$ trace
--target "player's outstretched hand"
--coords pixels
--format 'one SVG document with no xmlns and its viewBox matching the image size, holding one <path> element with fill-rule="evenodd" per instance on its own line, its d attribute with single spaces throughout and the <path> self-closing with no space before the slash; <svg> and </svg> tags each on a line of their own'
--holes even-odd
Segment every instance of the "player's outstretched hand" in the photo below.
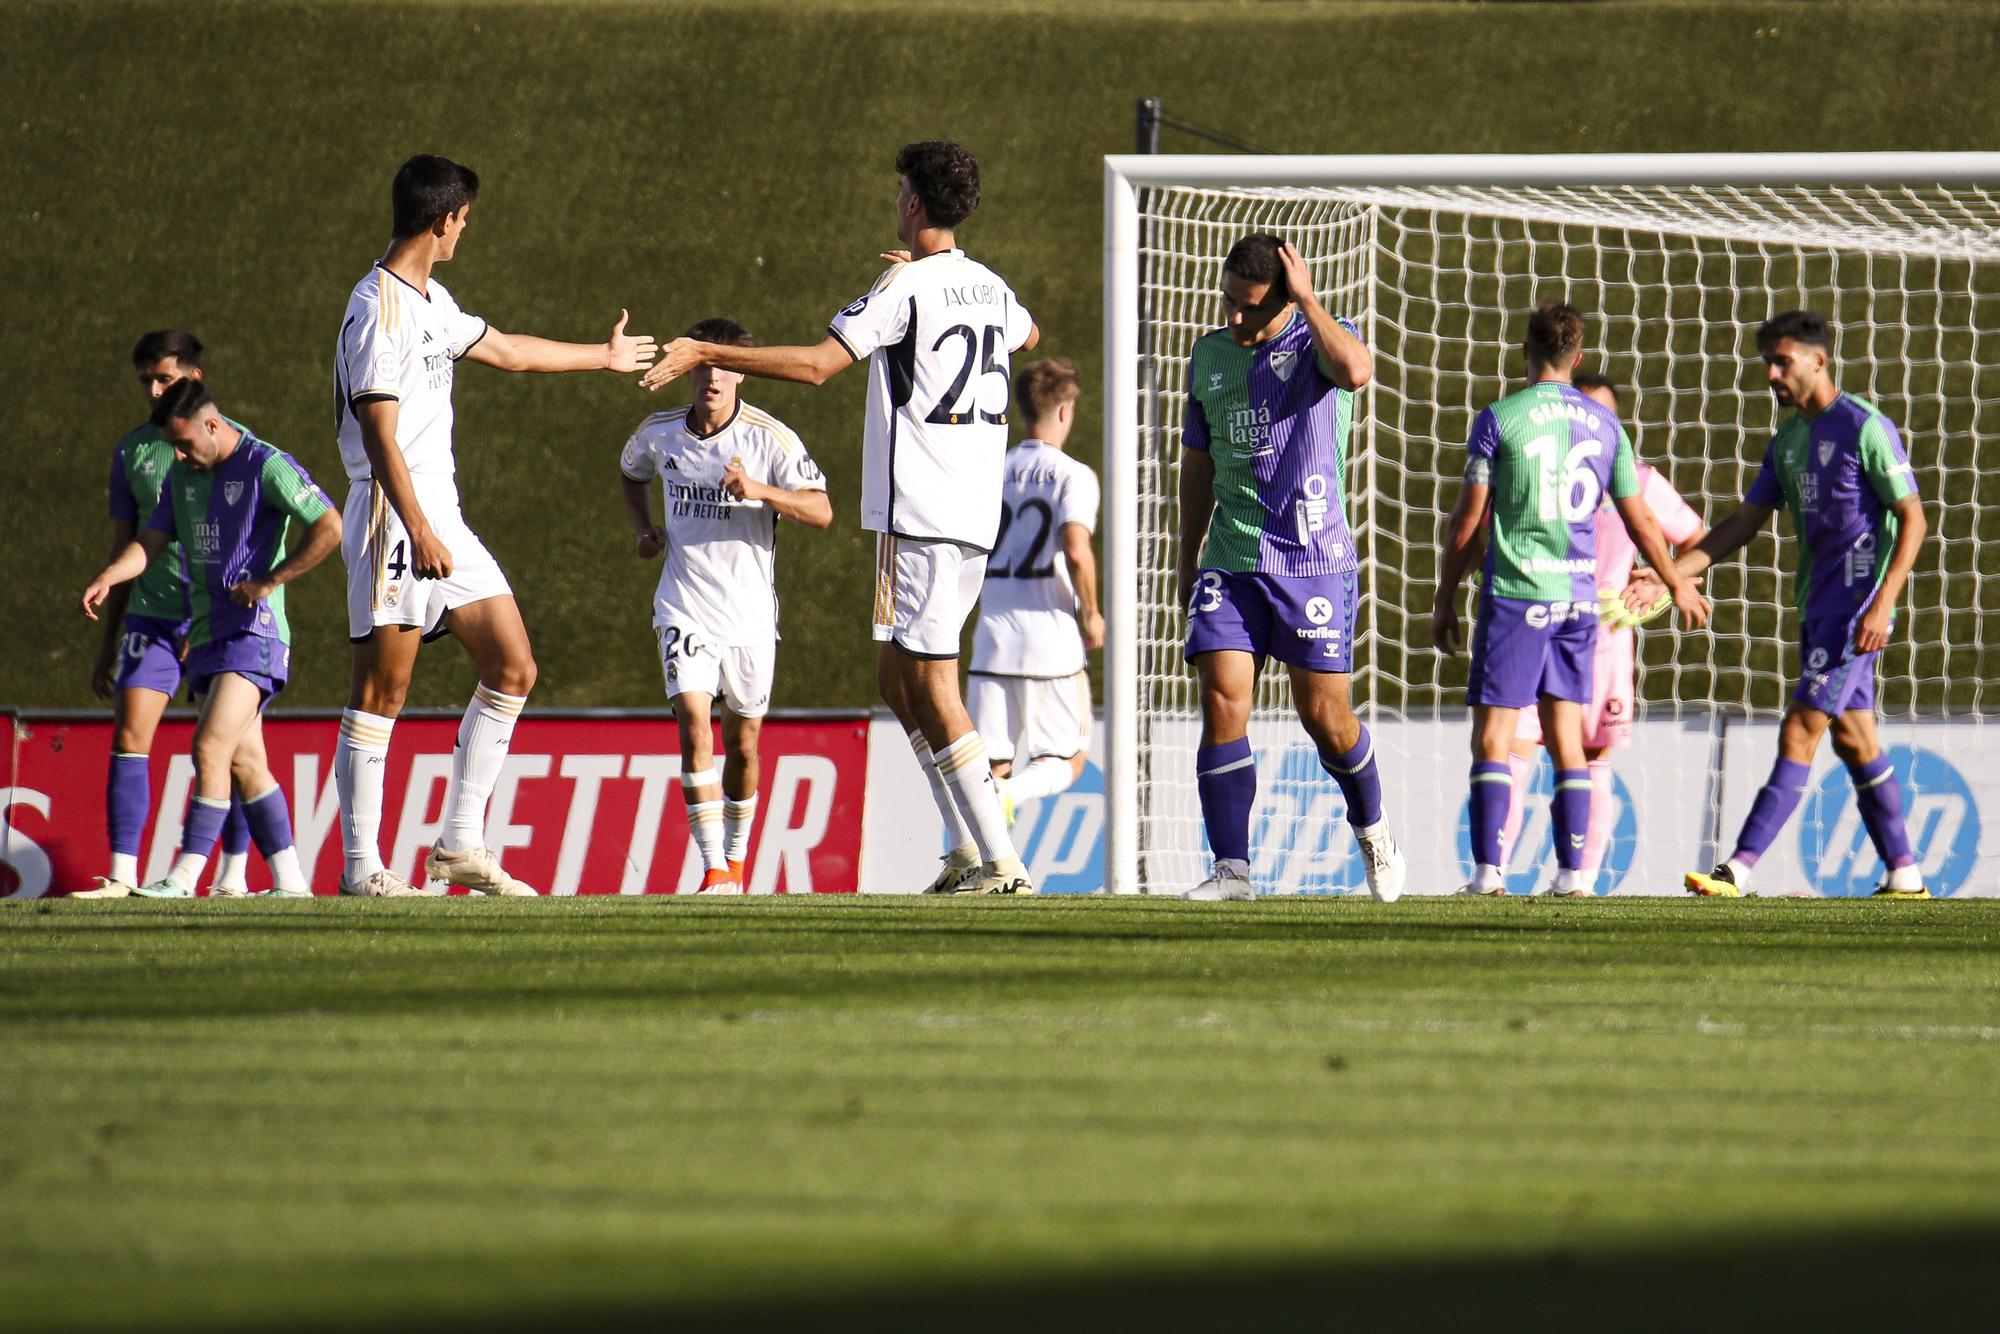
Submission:
<svg viewBox="0 0 2000 1334">
<path fill-rule="evenodd" d="M 1435 648 L 1448 656 L 1455 656 L 1459 651 L 1461 644 L 1460 626 L 1454 600 L 1440 597 L 1434 604 L 1431 626 L 1431 639 Z"/>
<path fill-rule="evenodd" d="M 1299 250 L 1288 241 L 1280 247 L 1279 256 L 1281 267 L 1291 299 L 1302 304 L 1310 304 L 1316 301 L 1311 273 Z"/>
<path fill-rule="evenodd" d="M 612 328 L 607 344 L 609 359 L 608 369 L 618 372 L 633 372 L 642 370 L 653 364 L 659 350 L 657 342 L 652 335 L 632 335 L 625 332 L 629 316 L 627 311 L 621 309 L 620 317 Z"/>
<path fill-rule="evenodd" d="M 683 337 L 675 339 L 660 351 L 658 358 L 640 379 L 640 386 L 650 391 L 656 390 L 682 376 L 703 363 L 701 350 L 705 345 L 695 340 Z"/>
<path fill-rule="evenodd" d="M 1656 574 L 1648 568 L 1634 571 L 1622 594 L 1622 604 L 1626 618 L 1637 618 L 1657 606 L 1667 595 L 1667 590 Z M 1623 623 L 1636 623 L 1635 619 L 1627 619 Z"/>
<path fill-rule="evenodd" d="M 880 252 L 879 258 L 893 265 L 909 264 L 913 259 L 911 251 L 898 249 Z"/>
<path fill-rule="evenodd" d="M 1674 605 L 1680 613 L 1683 626 L 1687 628 L 1699 628 L 1708 625 L 1710 608 L 1708 601 L 1699 591 L 1696 579 L 1683 579 L 1673 598 Z"/>
<path fill-rule="evenodd" d="M 275 582 L 268 579 L 242 581 L 230 586 L 229 593 L 232 603 L 238 606 L 248 608 L 270 595 L 278 586 Z"/>
<path fill-rule="evenodd" d="M 650 524 L 636 534 L 636 553 L 640 559 L 650 560 L 657 558 L 663 553 L 665 546 L 664 536 L 658 526 Z"/>
</svg>

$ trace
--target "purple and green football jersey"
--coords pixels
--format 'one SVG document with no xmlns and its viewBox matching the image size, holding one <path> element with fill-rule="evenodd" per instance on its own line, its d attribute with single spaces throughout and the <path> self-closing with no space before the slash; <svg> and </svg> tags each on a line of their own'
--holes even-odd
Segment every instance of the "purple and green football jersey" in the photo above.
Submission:
<svg viewBox="0 0 2000 1334">
<path fill-rule="evenodd" d="M 155 509 L 175 459 L 174 450 L 158 429 L 147 422 L 122 437 L 114 447 L 108 486 L 109 517 L 129 522 L 135 535 Z M 180 623 L 190 615 L 179 543 L 169 542 L 133 584 L 126 614 Z"/>
<path fill-rule="evenodd" d="M 1810 420 L 1796 413 L 1781 424 L 1768 446 L 1761 469 L 1745 497 L 1747 503 L 1768 509 L 1789 508 L 1797 538 L 1794 595 L 1802 618 L 1846 618 L 1870 598 L 1883 577 L 1900 525 L 1890 505 L 1916 491 L 1913 473 L 1896 426 L 1873 403 L 1843 392 L 1826 410 Z"/>
<path fill-rule="evenodd" d="M 1639 485 L 1630 442 L 1614 415 L 1568 384 L 1545 380 L 1503 398 L 1484 410 L 1475 422 L 1468 443 L 1467 481 L 1491 486 L 1491 529 L 1484 569 L 1486 597 L 1539 602 L 1595 602 L 1597 511 L 1605 494 L 1617 499 L 1638 493 Z"/>
<path fill-rule="evenodd" d="M 1183 446 L 1212 456 L 1216 507 L 1201 559 L 1203 568 L 1291 577 L 1315 576 L 1356 570 L 1359 562 L 1345 513 L 1345 471 L 1354 395 L 1337 387 L 1320 367 L 1310 323 L 1297 312 L 1283 331 L 1256 347 L 1241 347 L 1222 329 L 1196 341 L 1189 362 Z"/>
<path fill-rule="evenodd" d="M 251 607 L 236 606 L 228 591 L 236 583 L 264 577 L 285 558 L 289 524 L 295 519 L 309 525 L 332 508 L 328 499 L 294 458 L 246 431 L 232 453 L 212 470 L 201 471 L 176 463 L 147 526 L 181 542 L 192 616 L 188 642 L 191 650 L 235 635 L 252 634 L 290 643 L 282 587 Z"/>
</svg>

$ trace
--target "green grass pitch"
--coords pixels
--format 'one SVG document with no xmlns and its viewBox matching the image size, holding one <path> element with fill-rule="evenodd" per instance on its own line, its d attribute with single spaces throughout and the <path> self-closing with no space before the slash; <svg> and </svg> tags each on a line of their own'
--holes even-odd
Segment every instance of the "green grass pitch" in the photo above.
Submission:
<svg viewBox="0 0 2000 1334">
<path fill-rule="evenodd" d="M 1975 1324 L 2000 1226 L 2000 904 L 1277 901 L 1216 907 L 1133 900 L 864 900 L 8 904 L 0 913 L 0 1322 L 11 1328 L 1270 1328 L 1935 1328 Z"/>
</svg>

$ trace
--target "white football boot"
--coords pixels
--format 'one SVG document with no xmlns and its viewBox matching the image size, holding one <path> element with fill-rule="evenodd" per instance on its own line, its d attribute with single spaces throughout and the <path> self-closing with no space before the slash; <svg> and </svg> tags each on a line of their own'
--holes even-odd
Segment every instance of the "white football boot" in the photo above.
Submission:
<svg viewBox="0 0 2000 1334">
<path fill-rule="evenodd" d="M 349 883 L 344 879 L 340 882 L 339 891 L 340 895 L 374 897 L 395 897 L 428 896 L 425 890 L 411 885 L 401 877 L 392 871 L 386 869 L 375 872 L 356 883 Z"/>
<path fill-rule="evenodd" d="M 966 892 L 995 895 L 1035 895 L 1036 889 L 1023 864 L 1019 860 L 984 862 L 977 872 L 976 878 L 968 886 Z"/>
<path fill-rule="evenodd" d="M 532 887 L 510 876 L 503 870 L 495 853 L 489 848 L 483 846 L 455 852 L 444 850 L 440 844 L 435 844 L 423 863 L 428 878 L 462 886 L 485 896 L 534 897 L 538 893 Z"/>
<path fill-rule="evenodd" d="M 1199 902 L 1252 901 L 1255 897 L 1254 887 L 1251 881 L 1248 863 L 1237 859 L 1218 859 L 1214 864 L 1211 875 L 1199 885 L 1181 895 L 1182 900 Z"/>
<path fill-rule="evenodd" d="M 1357 840 L 1364 862 L 1368 890 L 1374 899 L 1381 902 L 1395 902 L 1402 894 L 1407 878 L 1407 860 L 1395 841 L 1377 827 L 1366 834 L 1357 834 Z"/>
<path fill-rule="evenodd" d="M 74 891 L 68 896 L 74 899 L 97 900 L 130 897 L 134 892 L 134 886 L 127 882 L 111 877 L 97 877 L 94 881 L 95 888 L 84 890 Z"/>
<path fill-rule="evenodd" d="M 943 858 L 943 866 L 931 885 L 922 892 L 928 895 L 942 895 L 969 892 L 973 889 L 982 871 L 982 865 L 973 849 L 969 848 L 954 850 Z"/>
</svg>

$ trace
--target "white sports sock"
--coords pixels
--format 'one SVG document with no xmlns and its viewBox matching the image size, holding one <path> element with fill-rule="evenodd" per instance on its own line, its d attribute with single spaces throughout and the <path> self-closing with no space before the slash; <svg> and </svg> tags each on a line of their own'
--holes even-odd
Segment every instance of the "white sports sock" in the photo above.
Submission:
<svg viewBox="0 0 2000 1334">
<path fill-rule="evenodd" d="M 1019 861 L 1008 830 L 983 743 L 976 732 L 968 731 L 937 756 L 936 767 L 984 862 L 1007 863 Z"/>
<path fill-rule="evenodd" d="M 266 860 L 274 875 L 274 888 L 288 892 L 310 891 L 310 883 L 303 870 L 295 846 L 287 846 L 267 856 Z"/>
<path fill-rule="evenodd" d="M 247 851 L 239 853 L 222 852 L 217 855 L 217 873 L 214 883 L 216 887 L 243 889 L 247 888 L 247 871 L 248 855 Z"/>
<path fill-rule="evenodd" d="M 729 862 L 741 863 L 746 860 L 750 834 L 758 804 L 758 797 L 754 794 L 741 800 L 724 797 L 725 826 L 725 850 Z"/>
<path fill-rule="evenodd" d="M 1506 878 L 1502 867 L 1481 864 L 1475 867 L 1474 882 L 1475 887 L 1483 891 L 1504 886 Z"/>
<path fill-rule="evenodd" d="M 1044 756 L 1034 760 L 1022 770 L 1009 776 L 1008 785 L 1017 805 L 1055 795 L 1071 786 L 1075 777 L 1071 761 L 1066 758 Z"/>
<path fill-rule="evenodd" d="M 723 841 L 724 803 L 720 801 L 688 803 L 687 810 L 690 833 L 700 851 L 705 868 L 711 870 L 723 868 L 726 864 Z"/>
<path fill-rule="evenodd" d="M 1733 882 L 1739 890 L 1747 890 L 1753 875 L 1753 868 L 1742 864 L 1735 857 L 1727 858 L 1724 864 L 1730 870 Z"/>
<path fill-rule="evenodd" d="M 908 737 L 915 756 L 931 788 L 934 801 L 942 820 L 953 852 L 974 847 L 974 839 L 941 775 L 935 758 L 928 744 L 919 731 L 909 731 Z"/>
<path fill-rule="evenodd" d="M 138 885 L 138 854 L 113 852 L 111 858 L 110 879 L 129 885 Z"/>
<path fill-rule="evenodd" d="M 1921 866 L 1917 863 L 1913 862 L 1889 870 L 1886 883 L 1889 888 L 1899 891 L 1912 891 L 1923 888 L 1923 879 Z"/>
<path fill-rule="evenodd" d="M 453 764 L 445 801 L 446 821 L 440 840 L 445 850 L 462 852 L 483 846 L 487 802 L 502 770 L 518 717 L 525 705 L 526 698 L 508 695 L 481 684 L 477 687 L 462 719 L 453 755 Z"/>
<path fill-rule="evenodd" d="M 334 761 L 334 774 L 341 815 L 345 882 L 355 884 L 384 869 L 379 844 L 387 754 L 395 719 L 348 708 L 343 711 Z"/>
<path fill-rule="evenodd" d="M 206 854 L 183 851 L 178 856 L 166 879 L 191 891 L 197 887 L 209 859 Z"/>
</svg>

